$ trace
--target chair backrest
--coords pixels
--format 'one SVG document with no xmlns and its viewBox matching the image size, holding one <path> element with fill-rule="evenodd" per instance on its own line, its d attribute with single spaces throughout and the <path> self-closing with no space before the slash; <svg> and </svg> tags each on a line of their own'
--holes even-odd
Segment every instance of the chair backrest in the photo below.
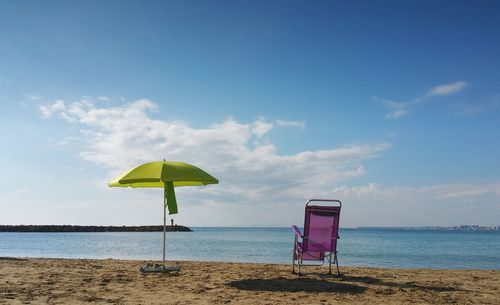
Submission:
<svg viewBox="0 0 500 305">
<path fill-rule="evenodd" d="M 339 221 L 341 206 L 341 202 L 337 200 L 325 200 L 311 200 L 306 204 L 305 213 L 303 248 L 304 251 L 335 252 L 337 244 Z M 309 203 L 314 201 L 329 202 L 338 204 L 338 206 L 309 205 Z"/>
</svg>

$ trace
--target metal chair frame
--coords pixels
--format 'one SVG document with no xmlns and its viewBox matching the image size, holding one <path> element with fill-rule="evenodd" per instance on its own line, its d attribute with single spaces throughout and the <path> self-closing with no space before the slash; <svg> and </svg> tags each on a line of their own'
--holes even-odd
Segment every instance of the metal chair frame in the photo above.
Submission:
<svg viewBox="0 0 500 305">
<path fill-rule="evenodd" d="M 322 259 L 317 260 L 322 262 L 318 264 L 310 264 L 308 263 L 304 264 L 304 250 L 299 253 L 298 246 L 299 238 L 302 238 L 303 246 L 308 238 L 309 237 L 305 237 L 295 225 L 292 228 L 295 234 L 294 246 L 292 258 L 292 273 L 297 274 L 300 276 L 304 274 L 301 273 L 301 266 L 320 266 L 324 265 L 325 259 L 327 257 L 329 264 L 329 273 L 327 274 L 332 274 L 332 255 L 333 257 L 333 262 L 336 266 L 337 276 L 341 276 L 339 269 L 338 260 L 338 256 L 337 251 L 327 252 L 322 252 L 321 255 Z M 312 201 L 313 202 L 331 203 L 338 204 L 339 209 L 339 213 L 337 217 L 337 224 L 340 220 L 340 212 L 342 205 L 341 200 L 319 199 L 309 199 L 306 204 L 306 211 Z M 304 230 L 308 224 L 308 219 L 304 219 Z M 332 236 L 332 243 L 334 239 L 339 239 L 338 230 L 337 231 L 337 236 Z M 295 272 L 295 268 L 296 264 L 298 267 L 298 273 Z M 314 206 L 320 208 L 322 206 Z"/>
</svg>

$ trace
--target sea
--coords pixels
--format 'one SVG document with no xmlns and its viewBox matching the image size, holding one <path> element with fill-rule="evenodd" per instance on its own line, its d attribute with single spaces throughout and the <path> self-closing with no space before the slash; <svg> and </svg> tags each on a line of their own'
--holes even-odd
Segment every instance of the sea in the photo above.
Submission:
<svg viewBox="0 0 500 305">
<path fill-rule="evenodd" d="M 338 254 L 340 265 L 376 267 L 407 268 L 467 269 L 483 269 L 500 270 L 500 231 L 454 231 L 432 230 L 376 229 L 340 229 L 340 239 L 338 243 Z M 286 264 L 291 262 L 294 236 L 290 228 L 214 227 L 194 227 L 192 232 L 167 232 L 167 260 L 275 263 Z M 0 233 L 0 257 L 29 257 L 118 259 L 162 260 L 162 232 L 121 232 L 101 233 Z"/>
</svg>

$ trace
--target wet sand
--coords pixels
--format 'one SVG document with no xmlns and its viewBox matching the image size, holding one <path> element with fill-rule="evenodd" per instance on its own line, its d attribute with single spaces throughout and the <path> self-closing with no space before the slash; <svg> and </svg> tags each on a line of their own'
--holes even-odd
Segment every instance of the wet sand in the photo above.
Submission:
<svg viewBox="0 0 500 305">
<path fill-rule="evenodd" d="M 308 275 L 299 278 L 291 273 L 291 267 L 286 265 L 200 262 L 170 262 L 170 266 L 179 264 L 183 269 L 178 275 L 164 274 L 142 274 L 137 269 L 146 262 L 125 260 L 40 259 L 0 258 L 0 304 L 187 304 L 285 304 L 289 305 L 318 304 L 500 304 L 500 271 L 484 270 L 385 269 L 381 268 L 341 267 L 344 277 L 338 278 L 326 275 L 327 268 L 307 268 Z"/>
</svg>

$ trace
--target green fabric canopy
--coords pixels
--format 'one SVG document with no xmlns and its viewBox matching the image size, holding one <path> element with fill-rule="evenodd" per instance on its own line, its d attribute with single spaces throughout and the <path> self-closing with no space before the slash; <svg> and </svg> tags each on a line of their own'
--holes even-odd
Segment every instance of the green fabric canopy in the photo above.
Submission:
<svg viewBox="0 0 500 305">
<path fill-rule="evenodd" d="M 168 161 L 157 161 L 143 164 L 122 175 L 108 184 L 111 187 L 159 187 L 163 188 L 166 181 L 171 181 L 175 187 L 180 186 L 200 186 L 210 184 L 217 184 L 218 180 L 209 174 L 197 167 L 187 163 Z"/>
<path fill-rule="evenodd" d="M 218 180 L 209 174 L 197 167 L 183 162 L 163 161 L 157 161 L 143 164 L 127 172 L 109 183 L 107 184 L 111 187 L 133 187 L 135 188 L 150 187 L 164 188 L 165 200 L 165 204 L 168 206 L 169 214 L 176 214 L 178 210 L 175 196 L 174 187 L 183 186 L 200 186 L 210 184 L 217 184 Z"/>
</svg>

